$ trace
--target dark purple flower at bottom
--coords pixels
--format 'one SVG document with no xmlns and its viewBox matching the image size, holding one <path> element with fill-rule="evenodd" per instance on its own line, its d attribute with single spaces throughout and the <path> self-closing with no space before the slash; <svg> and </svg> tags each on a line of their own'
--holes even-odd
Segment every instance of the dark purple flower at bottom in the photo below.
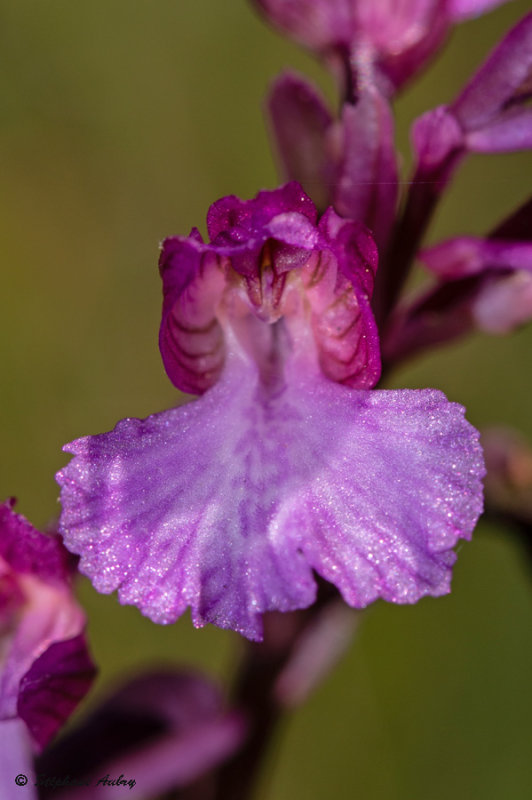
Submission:
<svg viewBox="0 0 532 800">
<path fill-rule="evenodd" d="M 208 215 L 209 244 L 197 233 L 165 240 L 160 261 L 164 295 L 160 342 L 165 369 L 177 387 L 204 395 L 190 404 L 142 420 L 124 419 L 111 433 L 81 438 L 64 448 L 76 457 L 58 474 L 63 508 L 60 525 L 67 547 L 81 556 L 80 568 L 101 592 L 118 591 L 121 603 L 133 603 L 157 623 L 172 623 L 190 606 L 195 626 L 212 623 L 260 640 L 263 612 L 309 607 L 316 597 L 315 572 L 337 586 L 348 605 L 363 607 L 380 597 L 395 603 L 411 603 L 426 595 L 438 596 L 448 591 L 456 541 L 470 536 L 482 507 L 483 460 L 477 432 L 464 418 L 464 409 L 437 391 L 371 391 L 379 376 L 378 336 L 369 303 L 376 266 L 376 249 L 367 230 L 328 211 L 318 220 L 313 204 L 296 183 L 245 201 L 229 196 L 212 205 Z"/>
<path fill-rule="evenodd" d="M 137 676 L 120 687 L 43 754 L 36 763 L 41 785 L 40 796 L 42 800 L 60 798 L 64 800 L 99 800 L 107 787 L 111 787 L 111 794 L 124 787 L 132 800 L 144 800 L 184 786 L 194 781 L 233 754 L 240 744 L 246 732 L 246 724 L 242 715 L 225 709 L 220 689 L 204 676 L 183 670 L 159 670 Z M 63 788 L 54 785 L 54 781 L 46 778 L 66 774 L 68 778 Z"/>
</svg>

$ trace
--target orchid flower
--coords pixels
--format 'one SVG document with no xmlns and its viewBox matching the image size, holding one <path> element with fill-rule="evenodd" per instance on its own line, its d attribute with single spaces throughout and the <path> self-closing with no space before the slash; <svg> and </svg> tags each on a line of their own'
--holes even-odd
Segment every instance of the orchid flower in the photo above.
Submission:
<svg viewBox="0 0 532 800">
<path fill-rule="evenodd" d="M 112 432 L 78 439 L 64 448 L 75 456 L 58 474 L 63 510 L 59 526 L 67 548 L 81 556 L 80 569 L 102 593 L 117 590 L 121 603 L 132 603 L 157 623 L 172 623 L 190 606 L 195 626 L 212 623 L 260 641 L 262 613 L 308 607 L 316 597 L 315 573 L 336 586 L 349 606 L 363 607 L 380 597 L 395 603 L 413 603 L 425 595 L 438 596 L 448 591 L 456 541 L 470 536 L 482 507 L 483 460 L 476 430 L 464 419 L 464 409 L 435 390 L 374 391 L 380 368 L 378 336 L 369 303 L 378 259 L 373 239 L 363 225 L 340 218 L 331 208 L 318 220 L 314 204 L 295 182 L 247 201 L 227 196 L 210 207 L 207 222 L 210 241 L 205 244 L 198 231 L 164 241 L 160 262 L 164 296 L 160 343 L 165 370 L 178 389 L 203 395 L 192 403 L 139 420 L 123 419 Z"/>
</svg>

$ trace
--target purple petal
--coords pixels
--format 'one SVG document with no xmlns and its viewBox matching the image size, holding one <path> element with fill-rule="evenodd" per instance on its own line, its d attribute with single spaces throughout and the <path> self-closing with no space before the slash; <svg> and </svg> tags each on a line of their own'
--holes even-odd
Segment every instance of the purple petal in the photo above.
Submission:
<svg viewBox="0 0 532 800">
<path fill-rule="evenodd" d="M 216 317 L 217 306 L 221 298 L 225 284 L 225 274 L 215 254 L 191 236 L 187 239 L 174 236 L 164 241 L 159 263 L 163 286 L 163 310 L 159 338 L 160 351 L 166 371 L 171 381 L 181 390 L 195 394 L 200 394 L 212 385 L 219 377 L 225 360 L 225 346 L 221 327 Z"/>
<path fill-rule="evenodd" d="M 460 158 L 468 151 L 491 153 L 529 149 L 532 145 L 532 114 L 524 105 L 530 95 L 530 83 L 532 76 L 532 12 L 509 32 L 450 107 L 440 107 L 424 114 L 415 122 L 412 131 L 413 144 L 419 162 L 417 178 L 421 180 L 433 180 L 440 191 L 448 181 Z"/>
<path fill-rule="evenodd" d="M 46 581 L 61 582 L 67 580 L 69 573 L 68 561 L 69 557 L 58 538 L 42 533 L 34 528 L 25 517 L 13 511 L 14 500 L 0 504 L 0 555 L 15 573 L 32 574 Z"/>
<path fill-rule="evenodd" d="M 334 170 L 326 145 L 326 135 L 332 123 L 332 117 L 322 97 L 310 83 L 298 75 L 290 73 L 284 73 L 276 80 L 271 89 L 268 104 L 271 127 L 284 177 L 288 180 L 297 180 L 314 199 L 318 208 L 324 209 L 330 204 L 331 182 Z"/>
<path fill-rule="evenodd" d="M 65 448 L 76 456 L 58 475 L 64 507 L 60 525 L 68 547 L 81 556 L 80 568 L 101 592 L 118 590 L 121 603 L 133 603 L 156 622 L 171 623 L 190 605 L 195 626 L 210 622 L 260 640 L 262 612 L 306 607 L 313 602 L 316 590 L 312 569 L 337 586 L 349 604 L 360 608 L 380 597 L 400 604 L 447 592 L 455 556 L 452 548 L 460 537 L 469 538 L 482 506 L 482 456 L 476 431 L 464 420 L 463 409 L 436 391 L 356 392 L 326 380 L 309 362 L 286 364 L 289 381 L 278 394 L 261 393 L 254 368 L 236 354 L 215 386 L 195 403 L 141 420 L 124 420 L 110 433 L 78 440 Z"/>
<path fill-rule="evenodd" d="M 46 745 L 72 713 L 89 689 L 95 676 L 95 668 L 89 655 L 84 633 L 71 639 L 53 642 L 40 657 L 35 660 L 20 682 L 17 706 L 18 715 L 26 724 L 35 741 L 41 749 Z"/>
<path fill-rule="evenodd" d="M 393 116 L 388 102 L 376 88 L 370 87 L 360 93 L 356 105 L 345 104 L 343 108 L 340 128 L 341 142 L 338 181 L 333 193 L 335 207 L 339 214 L 364 223 L 373 233 L 380 249 L 385 247 L 394 218 L 397 199 L 398 179 L 394 140 Z"/>
<path fill-rule="evenodd" d="M 174 735 L 147 746 L 122 758 L 117 762 L 108 763 L 102 770 L 108 774 L 116 775 L 123 771 L 126 776 L 135 776 L 136 782 L 141 789 L 139 800 L 146 797 L 147 790 L 152 798 L 186 785 L 203 775 L 233 754 L 242 740 L 243 726 L 240 718 L 234 715 L 226 715 L 193 728 L 184 735 Z M 98 787 L 91 793 L 79 792 L 79 800 L 100 800 L 102 794 Z"/>
<path fill-rule="evenodd" d="M 526 100 L 528 86 L 532 73 L 532 13 L 528 13 L 502 40 L 450 108 L 452 112 L 465 131 L 471 132 L 483 128 L 492 121 L 513 102 L 519 102 L 520 92 Z"/>
</svg>

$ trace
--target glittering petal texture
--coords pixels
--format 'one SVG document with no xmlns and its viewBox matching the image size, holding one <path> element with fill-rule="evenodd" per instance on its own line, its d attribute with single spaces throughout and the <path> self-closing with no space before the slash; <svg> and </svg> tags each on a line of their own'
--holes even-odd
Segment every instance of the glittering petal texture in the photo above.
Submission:
<svg viewBox="0 0 532 800">
<path fill-rule="evenodd" d="M 125 419 L 111 433 L 80 439 L 64 448 L 76 457 L 58 474 L 63 506 L 61 526 L 68 547 L 81 555 L 80 568 L 101 592 L 118 591 L 121 603 L 133 603 L 156 622 L 171 623 L 190 605 L 195 626 L 211 623 L 236 630 L 253 639 L 261 639 L 261 613 L 270 610 L 286 611 L 310 605 L 316 592 L 312 569 L 337 586 L 349 604 L 361 608 L 379 597 L 398 603 L 412 603 L 424 595 L 439 595 L 448 591 L 456 540 L 469 537 L 482 507 L 483 461 L 476 431 L 464 420 L 463 409 L 436 391 L 353 392 L 326 379 L 306 363 L 286 363 L 287 382 L 281 392 L 264 392 L 255 367 L 240 353 L 230 359 L 220 381 L 196 402 L 143 420 Z"/>
<path fill-rule="evenodd" d="M 70 716 L 80 701 L 88 691 L 93 681 L 95 673 L 94 666 L 89 656 L 84 633 L 73 638 L 54 642 L 35 660 L 20 682 L 17 705 L 18 716 L 25 722 L 35 742 L 43 749 L 63 724 Z"/>
</svg>

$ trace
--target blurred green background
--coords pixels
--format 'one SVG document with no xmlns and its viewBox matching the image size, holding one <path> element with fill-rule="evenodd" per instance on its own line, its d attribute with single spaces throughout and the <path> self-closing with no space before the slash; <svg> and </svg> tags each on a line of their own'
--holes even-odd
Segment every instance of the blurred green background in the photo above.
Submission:
<svg viewBox="0 0 532 800">
<path fill-rule="evenodd" d="M 192 225 L 202 225 L 209 203 L 228 192 L 246 197 L 277 182 L 260 106 L 268 82 L 285 66 L 310 74 L 332 98 L 332 81 L 311 58 L 266 27 L 243 0 L 90 0 L 0 0 L 0 96 L 2 311 L 0 316 L 2 445 L 0 495 L 17 495 L 19 510 L 41 527 L 59 512 L 53 473 L 67 461 L 60 446 L 81 434 L 107 431 L 123 416 L 142 417 L 175 404 L 180 399 L 164 375 L 157 348 L 161 295 L 157 270 L 158 244 L 167 234 L 186 234 Z M 518 543 L 504 532 L 480 526 L 473 543 L 461 547 L 452 596 L 406 608 L 378 604 L 367 612 L 358 639 L 333 675 L 287 724 L 261 791 L 264 800 L 363 798 L 369 800 L 438 800 L 451 797 L 472 800 L 525 800 L 531 797 L 532 574 Z M 478 426 L 504 422 L 523 430 L 532 442 L 531 327 L 505 339 L 478 337 L 425 358 L 395 377 L 397 386 L 436 386 L 467 406 L 469 419 Z M 99 596 L 84 579 L 79 591 L 89 614 L 92 647 L 101 670 L 97 691 L 126 671 L 166 659 L 202 666 L 220 676 L 232 667 L 237 636 L 213 629 L 192 630 L 188 617 L 165 629 L 150 623 L 134 608 L 121 608 L 114 597 Z M 529 156 L 472 157 L 461 170 L 430 231 L 431 240 L 453 233 L 483 233 L 525 198 L 531 176 Z M 421 111 L 450 99 L 502 33 L 530 7 L 520 0 L 459 28 L 435 65 L 397 102 L 399 144 L 408 164 L 408 124 Z"/>
</svg>

